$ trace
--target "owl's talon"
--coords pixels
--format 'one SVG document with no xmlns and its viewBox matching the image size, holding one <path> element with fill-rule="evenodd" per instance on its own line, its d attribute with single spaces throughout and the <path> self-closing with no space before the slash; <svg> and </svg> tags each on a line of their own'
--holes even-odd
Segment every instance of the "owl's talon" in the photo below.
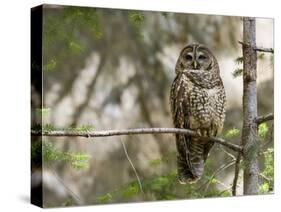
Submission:
<svg viewBox="0 0 281 212">
<path fill-rule="evenodd" d="M 203 128 L 204 129 L 198 129 L 196 130 L 196 134 L 201 137 L 208 137 L 212 136 L 212 130 L 211 129 L 207 129 Z"/>
</svg>

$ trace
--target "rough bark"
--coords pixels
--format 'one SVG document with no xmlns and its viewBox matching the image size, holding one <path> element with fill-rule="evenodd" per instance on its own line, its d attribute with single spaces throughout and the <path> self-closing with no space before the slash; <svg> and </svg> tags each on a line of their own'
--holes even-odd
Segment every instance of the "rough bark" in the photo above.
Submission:
<svg viewBox="0 0 281 212">
<path fill-rule="evenodd" d="M 256 42 L 256 26 L 255 19 L 246 17 L 243 20 L 243 57 L 244 61 L 243 66 L 243 117 L 242 142 L 244 149 L 243 155 L 245 164 L 244 173 L 244 183 L 243 187 L 244 191 L 244 195 L 253 195 L 258 194 L 258 187 L 259 183 L 258 181 L 259 171 L 257 155 L 257 148 L 259 148 L 257 134 L 257 124 L 256 120 L 257 116 L 257 88 L 256 83 L 257 73 L 256 69 L 257 65 L 257 55 L 255 50 Z"/>
</svg>

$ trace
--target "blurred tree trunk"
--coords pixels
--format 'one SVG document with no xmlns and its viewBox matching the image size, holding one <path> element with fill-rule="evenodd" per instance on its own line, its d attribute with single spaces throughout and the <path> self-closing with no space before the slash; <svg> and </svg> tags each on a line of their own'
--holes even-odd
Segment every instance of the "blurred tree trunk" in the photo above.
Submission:
<svg viewBox="0 0 281 212">
<path fill-rule="evenodd" d="M 257 124 L 255 120 L 257 116 L 257 88 L 256 83 L 257 73 L 256 69 L 257 65 L 257 55 L 255 50 L 256 42 L 256 26 L 255 19 L 246 17 L 243 20 L 243 61 L 244 59 L 243 68 L 243 120 L 242 139 L 242 143 L 244 147 L 244 160 L 245 164 L 244 171 L 244 195 L 251 195 L 258 194 L 258 181 L 259 171 L 257 155 L 257 151 L 259 147 L 258 143 L 257 128 Z"/>
</svg>

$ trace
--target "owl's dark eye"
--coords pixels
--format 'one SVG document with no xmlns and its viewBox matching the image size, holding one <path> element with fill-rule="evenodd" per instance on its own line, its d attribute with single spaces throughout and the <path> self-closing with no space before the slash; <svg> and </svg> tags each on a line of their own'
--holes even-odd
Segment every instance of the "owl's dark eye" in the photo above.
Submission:
<svg viewBox="0 0 281 212">
<path fill-rule="evenodd" d="M 186 60 L 190 61 L 194 58 L 192 56 L 188 54 L 188 55 L 185 56 Z"/>
<path fill-rule="evenodd" d="M 204 60 L 208 58 L 204 55 L 201 55 L 197 58 L 200 60 Z"/>
</svg>

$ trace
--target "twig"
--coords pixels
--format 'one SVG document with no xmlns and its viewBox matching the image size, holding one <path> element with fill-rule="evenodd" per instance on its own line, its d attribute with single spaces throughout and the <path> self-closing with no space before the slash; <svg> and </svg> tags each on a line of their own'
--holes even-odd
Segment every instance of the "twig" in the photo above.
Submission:
<svg viewBox="0 0 281 212">
<path fill-rule="evenodd" d="M 137 179 L 139 186 L 140 189 L 143 194 L 144 192 L 142 186 L 142 184 L 139 177 L 137 172 L 129 156 L 127 152 L 126 147 L 122 139 L 121 138 L 121 142 L 126 156 L 129 162 L 133 169 Z"/>
<path fill-rule="evenodd" d="M 212 175 L 211 179 L 212 179 L 221 172 L 234 164 L 235 161 L 233 160 L 232 159 L 229 163 L 221 165 Z"/>
<path fill-rule="evenodd" d="M 84 204 L 82 200 L 69 188 L 59 176 L 55 170 L 52 166 L 48 166 L 51 171 L 56 179 L 59 181 L 69 194 L 76 202 L 78 205 L 82 205 Z"/>
<path fill-rule="evenodd" d="M 232 195 L 235 196 L 236 196 L 237 192 L 237 186 L 238 180 L 240 169 L 240 168 L 241 152 L 239 152 L 236 159 L 235 166 L 235 170 L 233 182 L 232 189 Z"/>
<path fill-rule="evenodd" d="M 220 196 L 225 192 L 230 190 L 231 189 L 231 185 L 230 187 L 228 187 L 224 190 L 221 191 L 218 196 Z"/>
<path fill-rule="evenodd" d="M 257 51 L 264 52 L 274 53 L 274 52 L 273 48 L 268 48 L 258 47 L 253 48 Z"/>
<path fill-rule="evenodd" d="M 222 182 L 220 180 L 216 179 L 216 183 L 222 186 L 226 189 L 229 190 L 231 189 L 231 186 L 228 186 Z M 227 190 L 223 190 L 225 191 Z"/>
<path fill-rule="evenodd" d="M 256 51 L 265 52 L 274 53 L 274 49 L 272 48 L 267 48 L 261 47 L 253 46 L 253 49 Z M 238 43 L 244 46 L 250 46 L 250 45 L 241 41 L 238 41 Z"/>
<path fill-rule="evenodd" d="M 223 164 L 216 170 L 215 170 L 209 179 L 199 187 L 199 191 L 200 190 L 206 185 L 210 184 L 211 180 L 214 179 L 215 176 L 225 169 L 229 167 L 234 164 L 234 160 L 231 160 L 229 163 Z"/>
<path fill-rule="evenodd" d="M 258 125 L 264 122 L 269 121 L 274 119 L 274 117 L 273 113 L 269 113 L 269 114 L 262 116 L 258 116 L 255 120 Z"/>
<path fill-rule="evenodd" d="M 174 134 L 174 133 L 181 134 L 187 134 L 191 136 L 198 137 L 203 141 L 212 141 L 218 143 L 227 147 L 233 150 L 233 151 L 242 152 L 243 150 L 241 146 L 228 142 L 221 138 L 213 137 L 204 137 L 198 136 L 198 134 L 197 133 L 193 131 L 188 129 L 172 128 L 138 128 L 134 129 L 114 130 L 88 131 L 90 132 L 72 131 L 64 131 L 60 130 L 54 131 L 43 131 L 31 130 L 31 135 L 34 136 L 45 136 L 66 137 L 64 136 L 71 137 L 87 137 L 85 138 L 94 137 L 99 137 L 116 136 L 125 135 L 146 134 L 157 134 L 161 133 Z"/>
<path fill-rule="evenodd" d="M 225 149 L 224 150 L 224 146 L 223 148 L 220 144 L 219 147 L 225 154 L 226 154 L 234 160 L 236 160 L 236 157 Z"/>
<path fill-rule="evenodd" d="M 215 171 L 207 182 L 202 185 L 199 189 L 204 186 L 207 185 L 204 191 L 204 193 L 206 192 L 211 182 L 215 177 L 216 176 L 221 172 L 226 169 L 232 166 L 235 162 L 235 160 L 231 160 L 230 162 L 222 165 Z"/>
<path fill-rule="evenodd" d="M 260 173 L 258 174 L 264 179 L 270 183 L 272 180 L 265 176 L 264 174 Z"/>
</svg>

